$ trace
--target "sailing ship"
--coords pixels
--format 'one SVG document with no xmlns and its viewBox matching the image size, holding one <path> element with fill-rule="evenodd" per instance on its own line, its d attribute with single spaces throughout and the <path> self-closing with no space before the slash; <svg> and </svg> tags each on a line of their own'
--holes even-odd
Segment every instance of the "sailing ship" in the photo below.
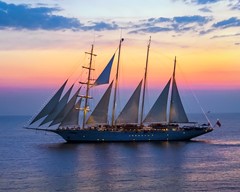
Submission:
<svg viewBox="0 0 240 192">
<path fill-rule="evenodd" d="M 145 117 L 144 116 L 144 107 L 148 66 L 148 62 L 151 39 L 151 36 L 147 47 L 147 52 L 145 72 L 143 78 L 118 116 L 116 118 L 116 106 L 121 48 L 123 40 L 125 39 L 121 38 L 118 48 L 118 57 L 116 71 L 116 75 L 109 85 L 111 69 L 115 57 L 115 53 L 97 79 L 93 82 L 91 74 L 93 70 L 92 65 L 93 57 L 96 56 L 93 52 L 94 47 L 92 44 L 91 52 L 86 52 L 90 57 L 88 67 L 84 67 L 88 72 L 88 77 L 86 82 L 78 82 L 86 87 L 85 94 L 80 96 L 81 87 L 77 89 L 73 96 L 69 99 L 71 93 L 73 89 L 73 84 L 63 96 L 63 93 L 67 83 L 67 79 L 41 111 L 35 117 L 26 128 L 29 129 L 52 132 L 58 134 L 67 142 L 74 142 L 78 143 L 85 142 L 118 142 L 141 141 L 185 141 L 210 132 L 213 130 L 210 122 L 201 125 L 196 122 L 190 122 L 187 116 L 182 103 L 175 78 L 176 64 L 176 58 L 175 56 L 173 73 L 163 90 Z M 90 89 L 94 89 L 95 87 L 104 84 L 109 84 L 104 94 L 90 115 L 87 114 L 90 113 L 89 102 L 92 98 L 90 95 Z M 113 87 L 113 101 L 112 108 L 110 111 L 110 99 Z M 57 126 L 57 128 L 42 128 L 43 125 L 48 125 L 48 127 Z M 37 128 L 31 126 L 41 121 Z M 79 118 L 82 114 L 82 124 L 79 123 Z M 108 118 L 111 110 L 111 119 Z"/>
</svg>

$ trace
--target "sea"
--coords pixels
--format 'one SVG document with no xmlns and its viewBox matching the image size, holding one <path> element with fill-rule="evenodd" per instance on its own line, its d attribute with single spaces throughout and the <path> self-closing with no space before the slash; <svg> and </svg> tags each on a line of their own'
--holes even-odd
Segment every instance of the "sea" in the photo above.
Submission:
<svg viewBox="0 0 240 192">
<path fill-rule="evenodd" d="M 31 117 L 25 116 L 0 116 L 0 191 L 16 192 L 20 191 L 27 192 L 59 192 L 63 191 L 98 192 L 116 192 L 147 191 L 158 192 L 213 191 L 240 192 L 240 114 L 234 113 L 223 114 L 209 114 L 211 122 L 214 124 L 218 118 L 221 123 L 221 127 L 215 127 L 214 131 L 186 142 L 151 142 L 107 143 L 70 144 L 66 143 L 61 137 L 53 133 L 28 130 L 23 128 Z"/>
</svg>

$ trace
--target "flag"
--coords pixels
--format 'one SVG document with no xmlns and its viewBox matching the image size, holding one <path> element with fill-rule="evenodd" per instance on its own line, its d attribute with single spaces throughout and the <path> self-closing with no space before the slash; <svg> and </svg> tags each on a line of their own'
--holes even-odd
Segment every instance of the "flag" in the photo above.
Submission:
<svg viewBox="0 0 240 192">
<path fill-rule="evenodd" d="M 217 126 L 220 127 L 221 127 L 221 122 L 220 124 L 219 118 L 216 123 Z"/>
</svg>

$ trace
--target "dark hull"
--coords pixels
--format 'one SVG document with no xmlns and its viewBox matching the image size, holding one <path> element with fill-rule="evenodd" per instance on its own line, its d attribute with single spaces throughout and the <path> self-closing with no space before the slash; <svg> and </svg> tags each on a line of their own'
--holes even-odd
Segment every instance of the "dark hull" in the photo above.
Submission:
<svg viewBox="0 0 240 192">
<path fill-rule="evenodd" d="M 147 141 L 186 141 L 201 135 L 211 132 L 214 129 L 207 127 L 209 128 L 187 128 L 162 130 L 146 131 L 116 131 L 104 130 L 106 131 L 98 130 L 94 130 L 88 129 L 90 130 L 72 129 L 64 129 L 50 130 L 53 132 L 61 136 L 62 138 L 68 142 L 76 143 L 97 142 L 123 142 L 142 141 L 140 142 Z"/>
</svg>

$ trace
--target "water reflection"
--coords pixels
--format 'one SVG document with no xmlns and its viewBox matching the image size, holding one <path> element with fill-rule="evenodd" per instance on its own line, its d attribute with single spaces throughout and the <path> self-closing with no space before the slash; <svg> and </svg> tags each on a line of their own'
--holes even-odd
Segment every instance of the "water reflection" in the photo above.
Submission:
<svg viewBox="0 0 240 192">
<path fill-rule="evenodd" d="M 159 187 L 172 185 L 170 189 L 174 188 L 174 182 L 178 187 L 184 183 L 185 178 L 183 173 L 186 163 L 187 151 L 186 147 L 190 144 L 187 142 L 158 142 L 154 143 L 106 143 L 78 144 L 80 145 L 73 144 L 43 145 L 51 151 L 43 166 L 45 169 L 43 173 L 46 178 L 47 176 L 54 189 L 70 189 L 68 188 L 84 191 L 127 191 L 131 189 L 141 190 L 146 189 L 153 191 L 159 191 Z M 63 177 L 67 184 L 56 183 L 56 177 L 61 177 L 58 175 L 65 175 Z M 48 176 L 53 175 L 52 178 Z"/>
</svg>

